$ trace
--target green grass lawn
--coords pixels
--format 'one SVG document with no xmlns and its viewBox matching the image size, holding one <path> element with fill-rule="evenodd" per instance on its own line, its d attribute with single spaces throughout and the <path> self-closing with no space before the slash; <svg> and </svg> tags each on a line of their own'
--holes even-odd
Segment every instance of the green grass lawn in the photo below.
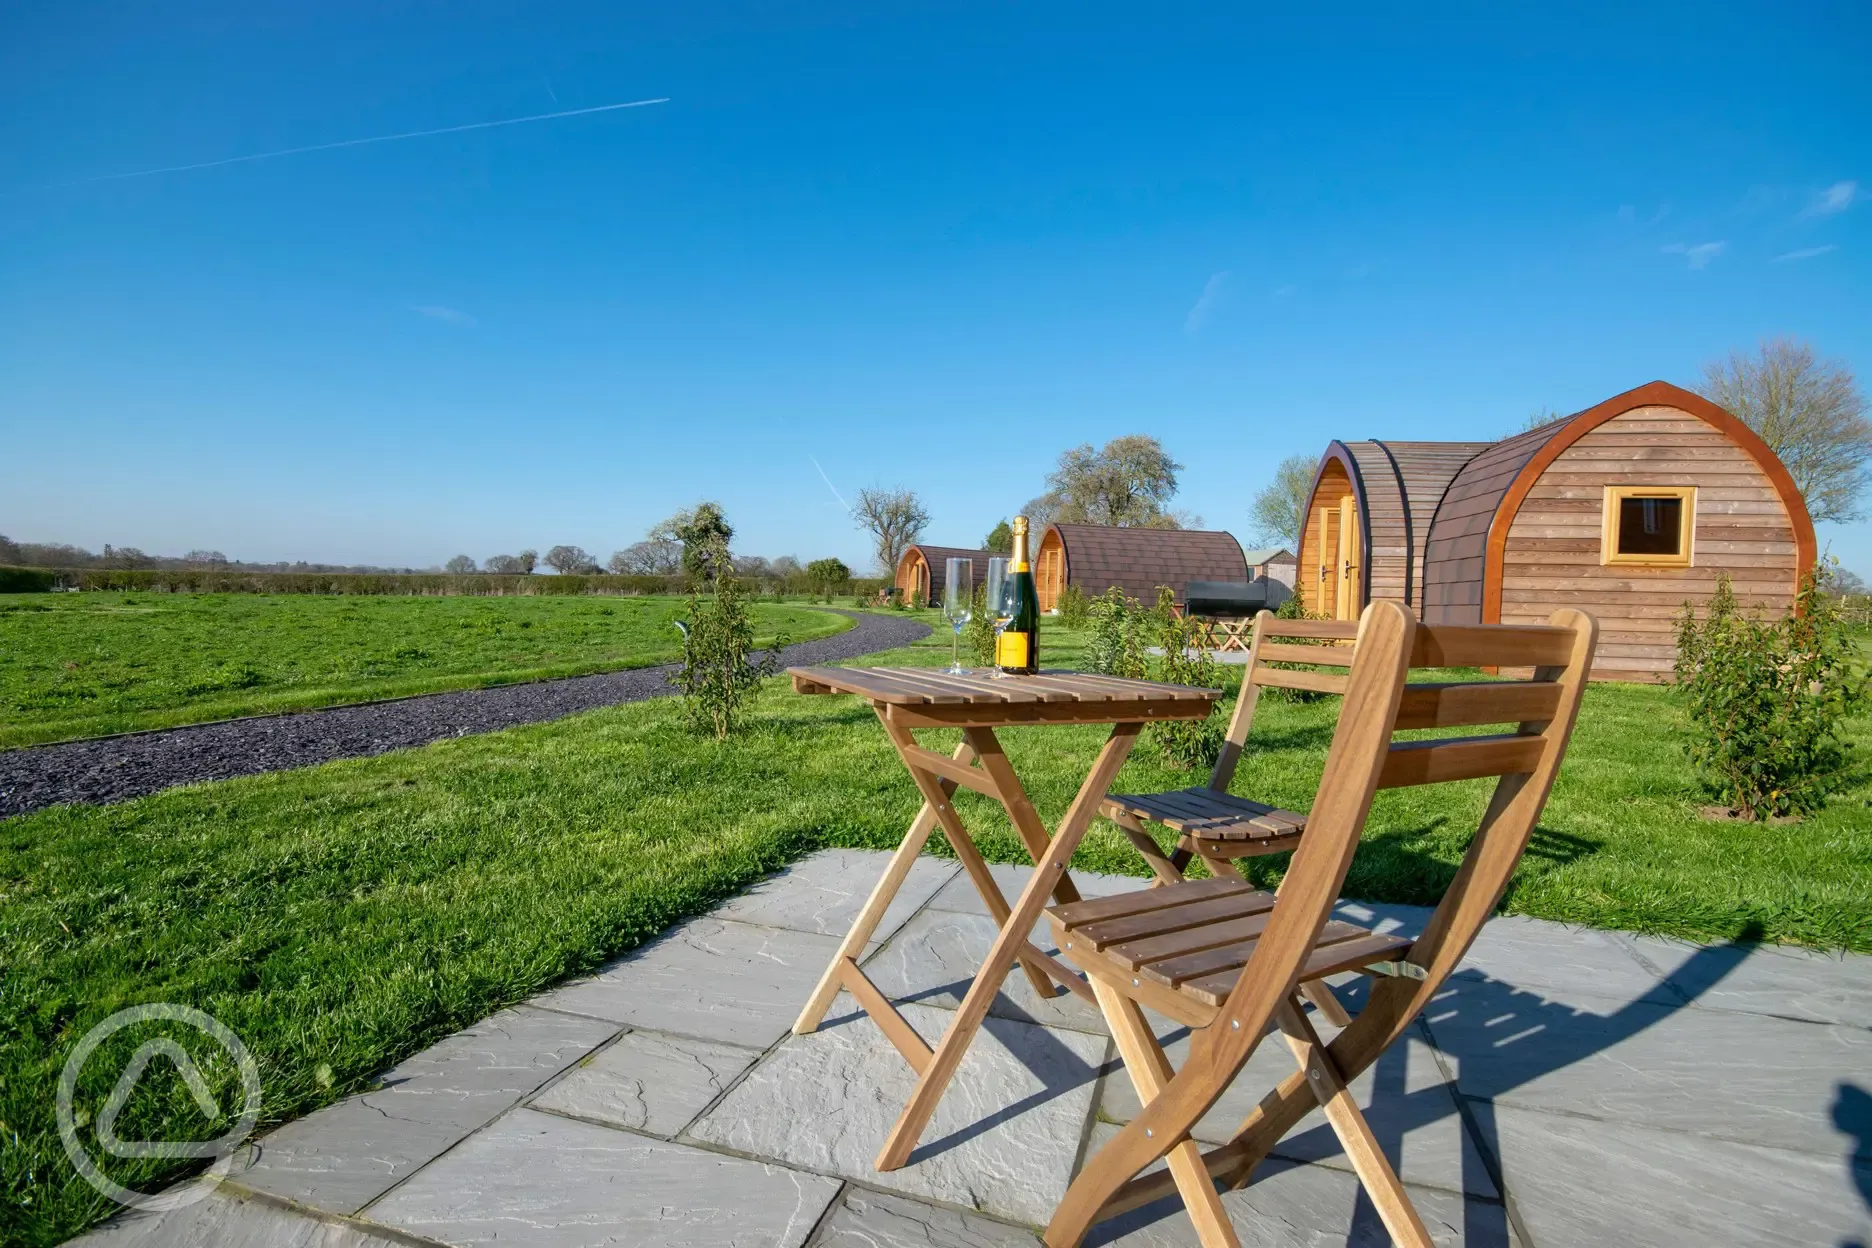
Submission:
<svg viewBox="0 0 1872 1248">
<path fill-rule="evenodd" d="M 0 595 L 0 748 L 233 717 L 650 665 L 677 658 L 680 639 L 672 623 L 682 613 L 684 599 L 669 597 L 437 597 L 84 593 Z M 849 628 L 846 618 L 800 606 L 755 605 L 762 644 L 779 632 L 800 641 Z"/>
<path fill-rule="evenodd" d="M 53 1243 L 110 1211 L 67 1164 L 53 1126 L 52 1091 L 65 1056 L 89 1027 L 125 1004 L 167 1000 L 202 1007 L 235 1030 L 260 1059 L 268 1123 L 297 1116 L 365 1085 L 376 1072 L 456 1029 L 630 948 L 800 854 L 824 846 L 893 847 L 915 808 L 913 789 L 868 710 L 846 697 L 798 697 L 774 681 L 747 736 L 720 745 L 687 732 L 672 701 L 636 704 L 372 758 L 182 789 L 113 807 L 55 809 L 0 824 L 0 1243 Z M 1515 913 L 1706 939 L 1746 935 L 1872 952 L 1872 782 L 1863 777 L 1819 816 L 1793 828 L 1705 823 L 1694 815 L 1701 796 L 1672 737 L 1676 711 L 1665 689 L 1599 685 L 1590 689 L 1571 755 L 1505 907 Z M 1350 896 L 1428 902 L 1446 885 L 1483 804 L 1487 782 L 1383 793 L 1347 884 Z M 1337 707 L 1330 702 L 1267 702 L 1236 790 L 1302 809 L 1309 806 Z M 1044 819 L 1059 819 L 1103 736 L 1093 728 L 1010 729 L 1003 737 Z M 147 1078 L 117 1129 L 125 1139 L 206 1131 L 181 1085 Z M 968 792 L 956 799 L 991 859 L 1024 860 L 998 808 Z M 1142 863 L 1113 826 L 1099 822 L 1078 854 L 1080 868 L 1144 874 Z M 1145 790 L 1197 782 L 1140 749 L 1119 779 L 1120 789 Z M 943 633 L 874 661 L 946 663 L 948 636 Z M 1042 634 L 1046 662 L 1070 665 L 1075 639 L 1050 625 Z M 112 1175 L 148 1185 L 174 1163 L 120 1162 Z M 79 1103 L 99 1105 L 111 1084 L 86 1077 Z M 86 1067 L 114 1078 L 124 1055 Z M 225 1105 L 233 1089 L 224 1070 L 215 1087 Z M 1271 882 L 1279 861 L 1263 860 L 1256 870 Z"/>
</svg>

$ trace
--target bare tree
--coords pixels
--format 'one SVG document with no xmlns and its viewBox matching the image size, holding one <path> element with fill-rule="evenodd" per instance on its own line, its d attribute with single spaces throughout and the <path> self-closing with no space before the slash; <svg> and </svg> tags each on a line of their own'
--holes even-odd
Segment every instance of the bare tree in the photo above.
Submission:
<svg viewBox="0 0 1872 1248">
<path fill-rule="evenodd" d="M 1304 454 L 1285 458 L 1277 467 L 1273 479 L 1257 495 L 1250 507 L 1250 518 L 1261 542 L 1283 546 L 1297 554 L 1307 505 L 1317 467 L 1317 460 Z"/>
<path fill-rule="evenodd" d="M 1707 364 L 1698 391 L 1750 426 L 1784 463 L 1815 521 L 1849 522 L 1863 517 L 1862 497 L 1872 480 L 1867 464 L 1872 457 L 1872 422 L 1865 417 L 1865 401 L 1850 370 L 1839 360 L 1818 360 L 1809 344 L 1788 338 L 1765 339 L 1753 355 L 1736 352 Z"/>
<path fill-rule="evenodd" d="M 531 567 L 518 556 L 503 554 L 499 554 L 486 558 L 485 571 L 495 574 L 522 574 L 530 571 Z"/>
<path fill-rule="evenodd" d="M 650 539 L 638 542 L 623 550 L 614 553 L 607 564 L 613 573 L 629 575 L 673 575 L 681 570 L 683 550 L 681 542 L 671 539 Z"/>
<path fill-rule="evenodd" d="M 519 565 L 520 571 L 526 574 L 532 574 L 536 569 L 538 562 L 537 552 L 530 549 L 525 549 L 516 557 Z"/>
<path fill-rule="evenodd" d="M 445 571 L 454 574 L 464 574 L 473 573 L 478 569 L 475 560 L 471 557 L 464 554 L 460 554 L 449 559 L 445 565 Z"/>
<path fill-rule="evenodd" d="M 1096 451 L 1089 443 L 1064 451 L 1048 480 L 1048 492 L 1029 502 L 1023 512 L 1037 529 L 1053 521 L 1131 527 L 1177 528 L 1199 520 L 1167 507 L 1178 486 L 1177 473 L 1184 467 L 1170 457 L 1156 438 L 1145 435 L 1129 435 L 1112 440 Z"/>
<path fill-rule="evenodd" d="M 931 518 L 913 490 L 898 487 L 894 489 L 870 488 L 860 490 L 852 516 L 873 539 L 875 553 L 885 576 L 892 574 L 907 548 L 918 540 Z"/>
<path fill-rule="evenodd" d="M 213 566 L 218 567 L 227 565 L 229 561 L 221 551 L 196 549 L 190 551 L 183 556 L 183 562 L 196 566 Z"/>
<path fill-rule="evenodd" d="M 597 569 L 596 561 L 582 548 L 575 545 L 556 545 L 547 552 L 545 563 L 561 575 L 569 575 L 591 572 Z"/>
</svg>

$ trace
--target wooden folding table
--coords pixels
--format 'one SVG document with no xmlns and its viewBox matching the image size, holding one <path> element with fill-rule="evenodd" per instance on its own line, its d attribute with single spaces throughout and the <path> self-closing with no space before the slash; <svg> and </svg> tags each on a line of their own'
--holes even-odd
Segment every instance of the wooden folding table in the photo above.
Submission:
<svg viewBox="0 0 1872 1248">
<path fill-rule="evenodd" d="M 1066 868 L 1145 723 L 1206 718 L 1221 693 L 1215 690 L 1068 672 L 996 679 L 985 673 L 962 676 L 924 669 L 806 667 L 789 669 L 796 693 L 853 694 L 869 701 L 924 799 L 921 809 L 793 1028 L 796 1035 L 815 1031 L 841 987 L 847 989 L 919 1075 L 915 1089 L 875 1163 L 880 1171 L 904 1166 L 1007 975 L 1018 961 L 1042 997 L 1056 995 L 1055 983 L 1093 1001 L 1086 979 L 1027 940 L 1050 895 L 1064 905 L 1080 897 Z M 948 1028 L 933 1051 L 857 965 L 866 946 L 929 836 L 940 826 L 1000 930 Z M 995 736 L 999 726 L 1049 724 L 1112 724 L 1112 730 L 1063 821 L 1050 837 Z M 1036 865 L 1034 876 L 1010 907 L 950 801 L 958 785 L 998 799 Z M 963 742 L 948 756 L 916 742 L 913 729 L 962 729 Z"/>
</svg>

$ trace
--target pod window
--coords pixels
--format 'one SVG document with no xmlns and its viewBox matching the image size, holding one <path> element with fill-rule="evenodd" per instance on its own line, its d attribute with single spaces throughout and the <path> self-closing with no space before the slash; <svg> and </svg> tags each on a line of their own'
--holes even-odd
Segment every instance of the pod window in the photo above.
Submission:
<svg viewBox="0 0 1872 1248">
<path fill-rule="evenodd" d="M 1608 565 L 1666 566 L 1687 566 L 1691 565 L 1696 491 L 1695 487 L 1607 486 L 1605 492 L 1602 545 L 1602 563 Z"/>
</svg>

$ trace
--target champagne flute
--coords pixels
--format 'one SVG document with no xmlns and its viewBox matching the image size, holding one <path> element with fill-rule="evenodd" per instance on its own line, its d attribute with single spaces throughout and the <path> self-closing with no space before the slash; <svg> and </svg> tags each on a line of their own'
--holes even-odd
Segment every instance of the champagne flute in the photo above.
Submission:
<svg viewBox="0 0 1872 1248">
<path fill-rule="evenodd" d="M 989 558 L 986 582 L 985 605 L 993 624 L 993 630 L 998 649 L 999 636 L 1011 617 L 1011 607 L 1005 603 L 1009 581 L 1008 572 L 1009 560 L 1002 555 Z M 1001 677 L 997 659 L 989 674 L 997 679 Z"/>
<path fill-rule="evenodd" d="M 949 674 L 964 675 L 969 673 L 961 664 L 959 650 L 961 633 L 972 615 L 973 579 L 973 561 L 967 558 L 951 558 L 946 560 L 945 571 L 943 614 L 953 628 L 954 640 Z"/>
</svg>

